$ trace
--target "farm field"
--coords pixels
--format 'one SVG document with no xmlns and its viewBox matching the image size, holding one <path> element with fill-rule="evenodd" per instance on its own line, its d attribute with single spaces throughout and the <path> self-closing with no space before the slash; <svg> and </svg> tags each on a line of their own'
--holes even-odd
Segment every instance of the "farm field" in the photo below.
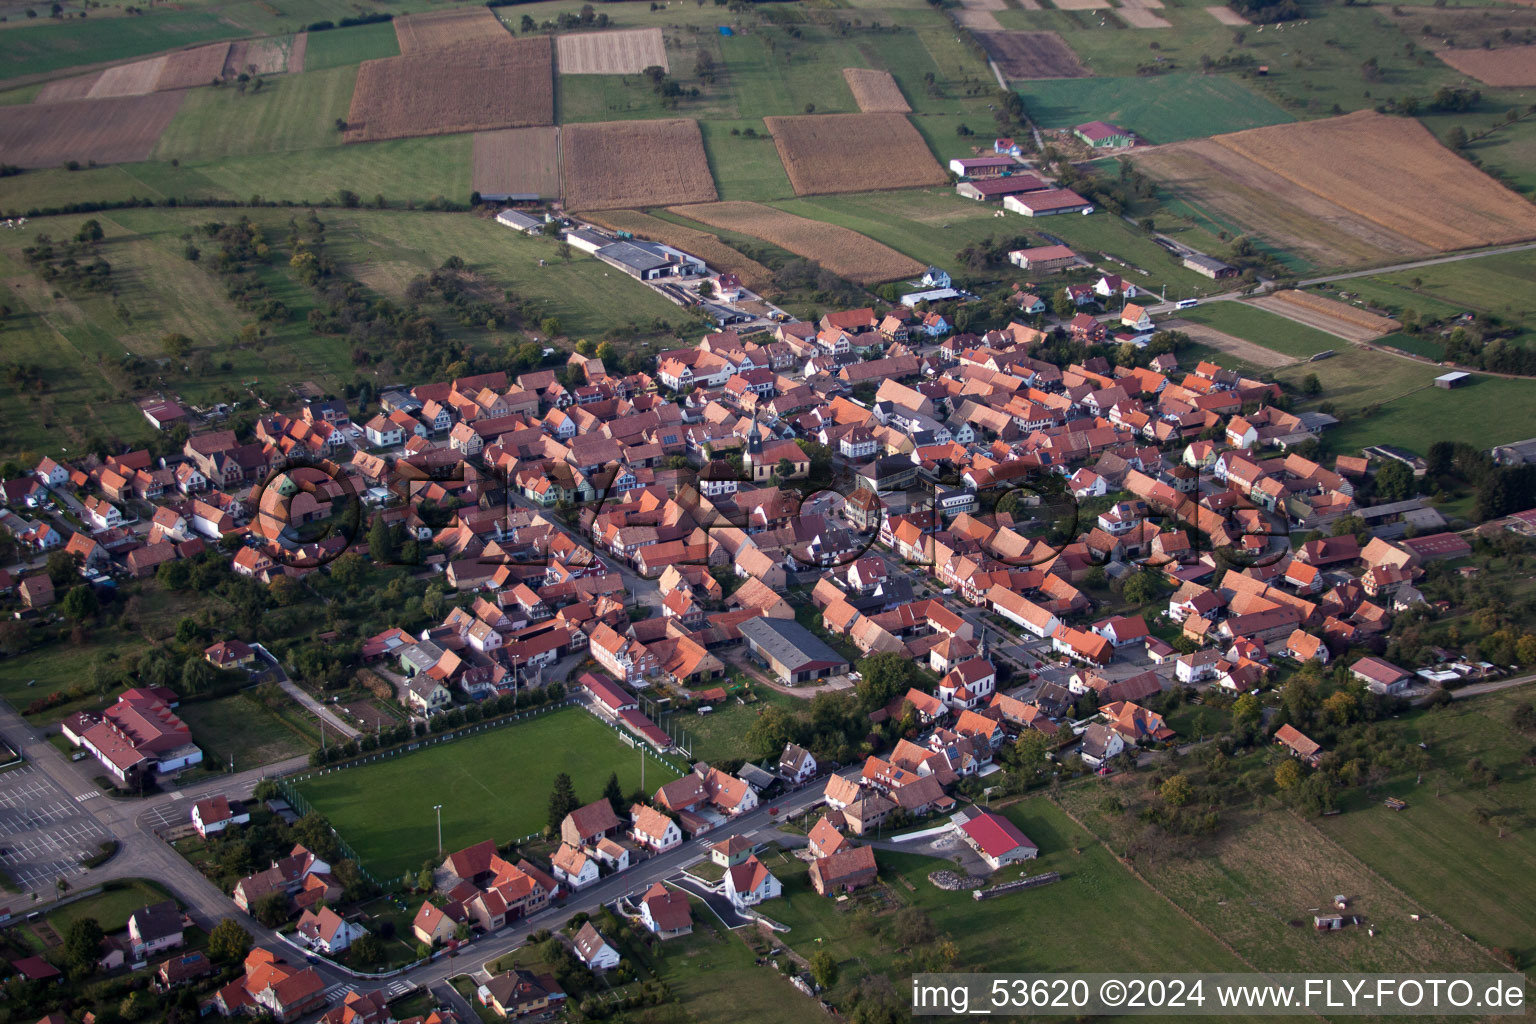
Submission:
<svg viewBox="0 0 1536 1024">
<path fill-rule="evenodd" d="M 638 75 L 648 67 L 659 66 L 665 71 L 671 71 L 660 28 L 560 34 L 556 38 L 557 71 L 563 75 Z"/>
<path fill-rule="evenodd" d="M 1242 302 L 1223 301 L 1209 303 L 1179 312 L 1180 318 L 1231 334 L 1291 358 L 1307 358 L 1319 352 L 1342 347 L 1339 339 L 1323 332 L 1270 313 Z"/>
<path fill-rule="evenodd" d="M 1402 894 L 1362 863 L 1350 858 L 1309 821 L 1283 811 L 1267 811 L 1232 820 L 1221 834 L 1194 850 L 1136 857 L 1136 867 L 1152 886 L 1221 937 L 1258 971 L 1409 971 L 1433 969 L 1471 971 L 1493 969 L 1488 958 L 1465 942 L 1456 931 L 1430 919 L 1410 924 L 1408 915 L 1425 911 L 1425 905 Z M 1063 789 L 1062 804 L 1112 846 L 1121 846 L 1132 811 L 1105 810 L 1105 798 L 1114 794 L 1119 784 L 1108 780 Z M 1374 937 L 1361 927 L 1324 935 L 1309 926 L 1311 912 L 1337 893 L 1348 894 L 1352 911 L 1379 925 Z"/>
<path fill-rule="evenodd" d="M 552 50 L 549 38 L 508 39 L 504 41 L 458 45 L 450 51 L 432 51 L 362 63 L 347 118 L 349 142 L 550 124 L 554 117 Z"/>
<path fill-rule="evenodd" d="M 562 177 L 566 208 L 576 210 L 648 206 L 672 202 L 711 202 L 717 195 L 697 122 L 687 119 L 574 124 L 561 129 Z"/>
<path fill-rule="evenodd" d="M 1404 119 L 1362 112 L 1320 121 L 1270 127 L 1214 137 L 1216 143 L 1363 218 L 1402 233 L 1424 245 L 1442 251 L 1536 238 L 1536 209 L 1442 147 L 1424 127 Z"/>
<path fill-rule="evenodd" d="M 1337 282 L 1334 287 L 1360 296 L 1397 314 L 1409 309 L 1431 319 L 1444 319 L 1469 311 L 1490 313 L 1508 324 L 1536 323 L 1536 297 L 1526 285 L 1536 274 L 1536 250 L 1525 250 L 1383 275 Z M 1528 326 L 1522 333 L 1527 338 L 1534 332 Z"/>
<path fill-rule="evenodd" d="M 358 73 L 353 66 L 272 78 L 260 91 L 240 93 L 228 88 L 190 90 L 155 149 L 154 157 L 159 160 L 187 160 L 253 155 L 341 146 L 344 136 L 336 130 L 335 120 L 345 118 Z"/>
<path fill-rule="evenodd" d="M 476 133 L 473 140 L 472 188 L 485 196 L 516 194 L 535 194 L 548 198 L 558 198 L 560 194 L 559 129 L 554 127 L 533 127 Z"/>
<path fill-rule="evenodd" d="M 1325 435 L 1333 450 L 1348 454 L 1370 444 L 1393 443 L 1422 454 L 1437 440 L 1459 441 L 1483 447 L 1525 439 L 1531 435 L 1530 424 L 1536 421 L 1536 382 L 1475 374 L 1472 383 L 1450 391 L 1429 387 L 1429 382 L 1443 370 L 1431 364 L 1412 364 L 1423 374 L 1423 390 L 1386 400 L 1368 418 L 1352 420 L 1332 429 Z M 1329 377 L 1322 371 L 1332 359 L 1312 366 L 1323 380 L 1325 401 L 1329 393 Z M 1377 353 L 1363 353 L 1379 359 L 1408 360 Z M 1293 376 L 1293 369 L 1280 372 L 1285 379 Z"/>
<path fill-rule="evenodd" d="M 215 8 L 157 12 L 153 18 L 92 18 L 82 21 L 57 22 L 40 20 L 34 24 L 0 30 L 6 57 L 3 75 L 12 79 L 86 65 L 121 60 L 245 34 L 222 18 Z"/>
<path fill-rule="evenodd" d="M 1420 784 L 1412 774 L 1390 781 L 1375 800 L 1355 799 L 1343 805 L 1345 813 L 1318 821 L 1320 830 L 1461 931 L 1487 946 L 1519 950 L 1529 968 L 1531 950 L 1536 948 L 1536 895 L 1524 881 L 1536 864 L 1536 833 L 1521 813 L 1536 796 L 1536 776 L 1522 759 L 1530 740 L 1510 727 L 1513 708 L 1532 699 L 1527 689 L 1481 696 L 1392 723 L 1389 728 L 1412 742 L 1426 742 L 1432 764 Z M 1464 765 L 1475 755 L 1499 773 L 1499 786 L 1481 790 L 1463 779 Z M 1478 808 L 1509 815 L 1522 822 L 1501 837 L 1477 820 Z M 1405 812 L 1393 812 L 1379 803 L 1382 795 L 1398 796 L 1410 805 Z M 1435 864 L 1461 864 L 1456 872 L 1439 872 Z"/>
<path fill-rule="evenodd" d="M 300 73 L 304 71 L 308 39 L 308 32 L 300 32 L 292 35 L 240 41 L 230 44 L 223 75 L 232 78 L 243 72 L 261 75 L 284 73 Z"/>
<path fill-rule="evenodd" d="M 690 228 L 634 210 L 609 210 L 592 214 L 590 220 L 616 231 L 627 231 L 639 237 L 681 248 L 705 260 L 711 268 L 736 273 L 748 288 L 755 291 L 767 286 L 773 274 L 767 268 L 724 243 L 715 234 Z"/>
<path fill-rule="evenodd" d="M 353 845 L 370 871 L 384 879 L 415 870 L 436 853 L 434 804 L 442 803 L 443 848 L 453 851 L 488 838 L 501 844 L 544 829 L 549 793 L 557 773 L 568 773 L 582 802 L 597 799 L 610 772 L 617 772 L 624 793 L 640 788 L 640 754 L 623 743 L 614 732 L 585 712 L 572 707 L 381 761 L 299 781 L 298 790 Z M 644 780 L 649 791 L 677 776 L 648 757 Z"/>
<path fill-rule="evenodd" d="M 946 172 L 937 164 L 911 122 L 899 114 L 850 114 L 773 117 L 764 118 L 797 195 L 807 195 L 889 189 L 945 184 Z"/>
<path fill-rule="evenodd" d="M 1165 329 L 1181 332 L 1190 338 L 1200 354 L 1190 351 L 1187 357 L 1188 361 L 1207 360 L 1216 362 L 1226 368 L 1247 372 L 1245 368 L 1264 369 L 1289 364 L 1293 358 L 1271 348 L 1205 324 L 1184 319 L 1182 312 L 1179 317 L 1163 321 L 1160 326 Z"/>
<path fill-rule="evenodd" d="M 1007 80 L 1024 80 L 1085 77 L 1090 73 L 1059 33 L 1047 31 L 974 32 L 989 57 Z"/>
<path fill-rule="evenodd" d="M 184 92 L 163 93 L 74 102 L 42 103 L 0 106 L 0 151 L 4 152 L 6 162 L 26 168 L 54 168 L 69 161 L 105 163 L 133 162 L 146 160 L 183 101 Z"/>
<path fill-rule="evenodd" d="M 772 138 L 761 128 L 761 121 L 729 122 L 709 120 L 699 122 L 712 175 L 721 199 L 759 201 L 792 197 L 794 191 Z M 750 127 L 755 137 L 739 134 Z"/>
<path fill-rule="evenodd" d="M 404 15 L 392 20 L 401 55 L 410 55 L 447 48 L 461 44 L 494 41 L 507 36 L 506 28 L 488 7 L 463 7 L 439 11 Z"/>
<path fill-rule="evenodd" d="M 876 112 L 909 113 L 911 108 L 890 72 L 861 68 L 843 68 L 843 75 L 861 111 L 865 113 Z"/>
<path fill-rule="evenodd" d="M 1248 300 L 1252 305 L 1351 342 L 1368 342 L 1396 330 L 1402 325 L 1393 320 L 1316 293 L 1293 290 L 1284 290 Z"/>
<path fill-rule="evenodd" d="M 712 226 L 760 238 L 805 258 L 814 260 L 834 273 L 859 283 L 870 284 L 910 276 L 921 272 L 924 265 L 857 232 L 792 214 L 772 207 L 746 202 L 722 202 L 710 204 L 668 207 L 670 212 Z"/>
<path fill-rule="evenodd" d="M 1070 127 L 1091 120 L 1102 120 L 1125 127 L 1153 144 L 1177 142 L 1223 133 L 1293 121 L 1286 111 L 1233 76 L 1175 73 L 1146 78 L 1069 78 L 1031 82 L 1017 87 L 1030 113 L 1042 127 Z"/>
<path fill-rule="evenodd" d="M 1446 49 L 1436 51 L 1436 56 L 1457 70 L 1487 85 L 1506 87 L 1536 86 L 1536 46 L 1527 45 L 1489 49 Z"/>
<path fill-rule="evenodd" d="M 307 34 L 304 71 L 312 71 L 358 64 L 365 61 L 396 56 L 400 53 L 396 31 L 391 23 L 380 22 Z"/>
<path fill-rule="evenodd" d="M 209 767 L 222 772 L 232 764 L 237 772 L 306 754 L 319 745 L 313 737 L 299 730 L 258 702 L 241 693 L 215 700 L 183 702 L 177 709 L 177 714 L 189 725 Z"/>
</svg>

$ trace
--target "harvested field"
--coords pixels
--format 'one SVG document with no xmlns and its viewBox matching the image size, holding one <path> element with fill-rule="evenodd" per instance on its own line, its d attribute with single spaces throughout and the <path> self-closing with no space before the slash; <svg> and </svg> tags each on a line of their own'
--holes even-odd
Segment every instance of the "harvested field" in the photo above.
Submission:
<svg viewBox="0 0 1536 1024">
<path fill-rule="evenodd" d="M 670 207 L 670 211 L 711 226 L 757 237 L 819 264 L 842 277 L 861 284 L 872 284 L 909 277 L 922 272 L 924 265 L 858 232 L 828 223 L 798 216 L 764 205 L 746 202 L 724 202 L 694 206 Z"/>
<path fill-rule="evenodd" d="M 1107 0 L 1051 0 L 1054 7 L 1060 10 L 1078 11 L 1083 10 L 1101 10 L 1110 9 L 1113 5 Z"/>
<path fill-rule="evenodd" d="M 1269 311 L 1353 342 L 1370 341 L 1400 329 L 1401 325 L 1398 321 L 1370 313 L 1345 303 L 1312 293 L 1293 290 L 1285 290 L 1246 301 Z"/>
<path fill-rule="evenodd" d="M 145 95 L 153 91 L 168 61 L 168 56 L 162 56 L 105 69 L 88 94 L 91 99 Z"/>
<path fill-rule="evenodd" d="M 497 41 L 510 37 L 505 27 L 490 9 L 483 7 L 468 7 L 437 12 L 403 15 L 394 18 L 393 22 L 401 55 L 407 56 L 461 45 Z"/>
<path fill-rule="evenodd" d="M 1236 27 L 1250 24 L 1249 20 L 1229 7 L 1222 5 L 1206 6 L 1204 10 L 1221 24 Z"/>
<path fill-rule="evenodd" d="M 999 31 L 1003 29 L 1003 25 L 996 19 L 995 12 L 1006 9 L 1005 0 L 960 0 L 960 9 L 956 12 L 956 20 L 967 29 Z"/>
<path fill-rule="evenodd" d="M 639 29 L 563 34 L 556 38 L 558 70 L 562 74 L 640 74 L 646 67 L 659 66 L 665 71 L 670 71 L 661 28 L 643 28 Z"/>
<path fill-rule="evenodd" d="M 1281 366 L 1297 361 L 1292 357 L 1248 340 L 1229 334 L 1206 325 L 1179 319 L 1164 322 L 1161 326 L 1165 329 L 1175 330 L 1185 333 L 1195 342 L 1211 347 L 1257 367 Z"/>
<path fill-rule="evenodd" d="M 169 56 L 155 86 L 155 91 L 163 91 L 208 85 L 223 75 L 227 57 L 231 48 L 229 43 L 217 43 L 177 52 Z"/>
<path fill-rule="evenodd" d="M 558 198 L 560 193 L 559 148 L 559 127 L 529 127 L 476 133 L 473 140 L 472 189 L 486 197 L 535 194 L 545 198 Z"/>
<path fill-rule="evenodd" d="M 1124 4 L 1115 12 L 1120 19 L 1133 28 L 1147 29 L 1171 28 L 1172 24 L 1151 10 L 1141 7 Z"/>
<path fill-rule="evenodd" d="M 289 37 L 272 37 L 240 41 L 230 44 L 223 71 L 224 77 L 233 78 L 242 73 L 262 74 L 295 73 L 302 72 L 304 52 L 307 46 L 307 33 L 302 33 Z"/>
<path fill-rule="evenodd" d="M 1045 31 L 1006 31 L 1002 32 L 978 32 L 974 34 L 1005 79 L 1037 79 L 1086 77 L 1090 74 L 1064 40 L 1058 33 Z"/>
<path fill-rule="evenodd" d="M 8 163 L 27 168 L 56 167 L 69 161 L 106 163 L 137 162 L 148 159 L 160 137 L 182 103 L 186 92 L 178 91 L 137 96 L 63 102 L 0 106 L 0 149 Z"/>
<path fill-rule="evenodd" d="M 92 89 L 101 77 L 101 71 L 53 81 L 44 85 L 34 98 L 33 102 L 43 103 L 88 98 Z"/>
<path fill-rule="evenodd" d="M 1259 128 L 1215 137 L 1211 140 L 1354 214 L 1441 251 L 1518 241 L 1536 237 L 1536 208 L 1446 149 L 1417 121 L 1362 111 L 1334 118 Z"/>
<path fill-rule="evenodd" d="M 562 128 L 561 146 L 562 178 L 566 208 L 577 210 L 654 206 L 675 202 L 713 202 L 717 196 L 697 120 L 680 119 L 572 124 Z"/>
<path fill-rule="evenodd" d="M 1455 69 L 1487 85 L 1503 87 L 1519 87 L 1536 85 L 1536 44 L 1495 49 L 1448 49 L 1436 51 L 1436 56 Z"/>
<path fill-rule="evenodd" d="M 705 260 L 710 267 L 722 271 L 736 273 L 750 290 L 759 291 L 771 282 L 772 271 L 723 242 L 714 234 L 680 225 L 635 210 L 610 210 L 590 215 L 589 219 L 613 231 L 627 231 L 639 237 L 679 248 Z"/>
<path fill-rule="evenodd" d="M 862 113 L 908 113 L 911 109 L 893 76 L 888 71 L 860 68 L 843 68 L 843 75 Z"/>
<path fill-rule="evenodd" d="M 892 113 L 861 113 L 764 118 L 796 194 L 805 195 L 870 191 L 946 184 L 948 178 L 914 126 L 904 115 Z"/>
<path fill-rule="evenodd" d="M 552 45 L 547 37 L 516 39 L 508 36 L 502 41 L 462 45 L 448 49 L 364 62 L 359 69 L 349 111 L 346 141 L 353 142 L 551 124 L 553 120 Z"/>
<path fill-rule="evenodd" d="M 1150 174 L 1232 231 L 1253 233 L 1320 266 L 1342 266 L 1391 261 L 1398 257 L 1427 255 L 1433 251 L 1421 243 L 1352 213 L 1210 140 L 1202 139 L 1169 145 L 1131 156 Z"/>
</svg>

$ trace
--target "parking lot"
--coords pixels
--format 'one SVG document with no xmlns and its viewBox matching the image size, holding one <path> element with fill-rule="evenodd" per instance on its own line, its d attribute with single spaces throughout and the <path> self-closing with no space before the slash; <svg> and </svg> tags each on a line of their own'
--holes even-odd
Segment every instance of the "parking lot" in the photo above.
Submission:
<svg viewBox="0 0 1536 1024">
<path fill-rule="evenodd" d="M 28 891 L 51 888 L 59 881 L 84 873 L 81 858 L 97 853 L 102 843 L 111 837 L 84 808 L 91 800 L 102 797 L 96 790 L 71 795 L 31 764 L 0 774 L 0 864 L 17 885 Z"/>
</svg>

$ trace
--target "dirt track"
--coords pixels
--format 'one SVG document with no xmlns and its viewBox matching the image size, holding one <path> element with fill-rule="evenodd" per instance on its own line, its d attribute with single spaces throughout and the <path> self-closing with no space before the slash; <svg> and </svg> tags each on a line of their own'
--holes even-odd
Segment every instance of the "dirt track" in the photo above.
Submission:
<svg viewBox="0 0 1536 1024">
<path fill-rule="evenodd" d="M 1244 301 L 1278 315 L 1351 342 L 1368 342 L 1383 336 L 1387 331 L 1376 329 L 1329 314 L 1319 309 L 1288 301 L 1276 295 L 1268 295 Z"/>
</svg>

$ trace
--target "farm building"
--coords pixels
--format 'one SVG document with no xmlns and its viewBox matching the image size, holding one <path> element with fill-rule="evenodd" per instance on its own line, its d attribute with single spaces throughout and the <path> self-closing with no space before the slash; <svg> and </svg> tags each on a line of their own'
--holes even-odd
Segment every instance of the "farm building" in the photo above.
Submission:
<svg viewBox="0 0 1536 1024">
<path fill-rule="evenodd" d="M 1127 148 L 1135 144 L 1135 136 L 1126 129 L 1101 121 L 1094 121 L 1078 125 L 1073 130 L 1073 135 L 1091 147 L 1098 149 Z"/>
<path fill-rule="evenodd" d="M 1070 213 L 1091 213 L 1094 207 L 1085 199 L 1070 189 L 1051 189 L 1025 194 L 1006 196 L 1002 202 L 1005 209 L 1031 217 Z"/>
<path fill-rule="evenodd" d="M 599 249 L 615 243 L 617 239 L 613 236 L 604 233 L 593 228 L 584 228 L 572 231 L 568 231 L 563 238 L 573 249 L 595 255 Z"/>
<path fill-rule="evenodd" d="M 1044 190 L 1048 187 L 1043 180 L 1033 175 L 1023 174 L 1019 175 L 991 178 L 977 181 L 967 181 L 959 183 L 956 187 L 957 194 L 978 201 L 995 201 L 1005 197 Z"/>
<path fill-rule="evenodd" d="M 1471 382 L 1472 376 L 1466 371 L 1452 371 L 1436 377 L 1433 382 L 1435 387 L 1443 389 L 1454 389 L 1465 385 Z"/>
<path fill-rule="evenodd" d="M 1010 263 L 1023 269 L 1034 271 L 1052 272 L 1078 264 L 1078 256 L 1068 247 L 1061 245 L 1046 246 L 1010 251 L 1009 256 Z"/>
<path fill-rule="evenodd" d="M 537 235 L 542 233 L 543 224 L 541 220 L 513 210 L 508 209 L 500 212 L 495 219 L 498 223 L 528 235 Z"/>
<path fill-rule="evenodd" d="M 793 684 L 846 672 L 849 666 L 847 660 L 803 626 L 791 619 L 782 620 L 764 617 L 745 620 L 739 628 L 748 645 L 752 659 L 773 671 L 783 682 Z"/>
<path fill-rule="evenodd" d="M 1236 268 L 1217 259 L 1200 253 L 1189 253 L 1182 257 L 1181 263 L 1186 268 L 1212 279 L 1221 279 L 1236 276 L 1238 272 Z"/>
<path fill-rule="evenodd" d="M 156 430 L 163 430 L 190 418 L 190 413 L 182 406 L 176 402 L 163 400 L 149 400 L 140 405 L 141 412 Z"/>
<path fill-rule="evenodd" d="M 679 250 L 659 243 L 639 240 L 624 240 L 605 245 L 594 252 L 597 258 L 642 281 L 648 281 L 666 277 L 703 275 L 707 269 L 703 261 Z"/>
<path fill-rule="evenodd" d="M 997 177 L 1018 166 L 1018 162 L 1007 154 L 972 158 L 956 158 L 949 162 L 949 169 L 960 177 L 977 179 Z"/>
<path fill-rule="evenodd" d="M 972 814 L 956 816 L 962 837 L 994 871 L 1008 864 L 1035 858 L 1038 854 L 1038 847 L 1005 817 L 988 811 L 978 811 Z"/>
</svg>

